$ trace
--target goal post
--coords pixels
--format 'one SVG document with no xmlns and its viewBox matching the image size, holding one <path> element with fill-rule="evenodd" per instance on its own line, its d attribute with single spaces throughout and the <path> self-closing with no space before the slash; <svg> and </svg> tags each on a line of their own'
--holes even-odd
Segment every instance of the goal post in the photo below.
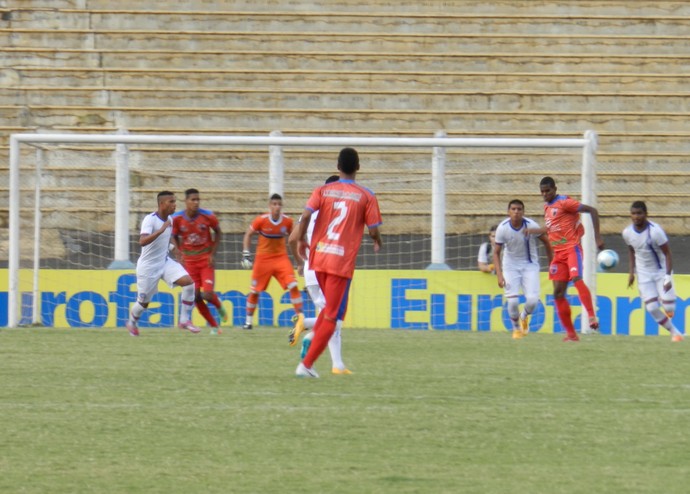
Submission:
<svg viewBox="0 0 690 494">
<path fill-rule="evenodd" d="M 47 240 L 42 237 L 42 203 L 51 198 L 50 215 L 63 208 L 68 217 L 75 207 L 63 207 L 70 199 L 61 202 L 49 194 L 60 195 L 62 190 L 83 188 L 46 171 L 45 162 L 51 162 L 52 156 L 70 153 L 66 174 L 83 178 L 106 173 L 113 175 L 112 186 L 94 188 L 96 209 L 112 209 L 113 217 L 98 220 L 94 231 L 108 230 L 103 251 L 113 254 L 106 267 L 131 270 L 133 215 L 142 214 L 137 208 L 155 209 L 153 204 L 133 206 L 132 191 L 137 187 L 150 194 L 152 186 L 159 190 L 170 188 L 178 192 L 200 180 L 207 189 L 231 185 L 237 189 L 227 191 L 228 196 L 252 190 L 263 196 L 274 192 L 283 193 L 288 184 L 291 191 L 298 189 L 306 196 L 318 184 L 324 169 L 309 175 L 299 165 L 310 158 L 287 158 L 293 149 L 309 149 L 319 158 L 323 150 L 336 156 L 339 149 L 345 146 L 381 150 L 374 171 L 363 161 L 362 182 L 379 194 L 391 186 L 391 208 L 382 207 L 386 229 L 386 214 L 393 215 L 400 224 L 406 224 L 405 211 L 395 210 L 401 204 L 410 204 L 409 210 L 415 208 L 415 196 L 408 194 L 409 187 L 422 190 L 431 199 L 419 206 L 421 221 L 430 223 L 430 231 L 421 235 L 429 239 L 429 252 L 401 253 L 402 258 L 409 254 L 424 263 L 422 269 L 472 269 L 471 261 L 460 267 L 448 265 L 446 240 L 459 231 L 457 226 L 448 227 L 449 199 L 446 195 L 449 185 L 461 180 L 464 191 L 453 192 L 453 197 L 469 204 L 491 189 L 473 190 L 471 180 L 463 177 L 485 177 L 489 186 L 500 182 L 505 189 L 492 191 L 506 200 L 493 209 L 495 219 L 505 216 L 505 205 L 516 191 L 510 184 L 510 174 L 521 174 L 519 163 L 527 163 L 534 174 L 550 168 L 557 178 L 560 156 L 530 161 L 529 155 L 536 150 L 563 150 L 579 168 L 569 173 L 579 177 L 583 202 L 596 206 L 595 173 L 597 134 L 589 130 L 580 138 L 541 138 L 449 137 L 441 130 L 433 137 L 363 137 L 285 136 L 275 131 L 267 136 L 153 135 L 111 134 L 15 134 L 10 136 L 8 284 L 8 327 L 17 327 L 22 319 L 22 306 L 31 301 L 31 323 L 42 323 L 37 306 L 41 250 Z M 199 160 L 215 164 L 186 165 L 193 174 L 176 180 L 174 169 L 166 176 L 166 164 L 185 159 L 190 163 L 205 150 L 217 148 L 221 155 L 231 149 L 236 161 L 205 156 Z M 595 293 L 595 246 L 590 227 L 582 243 L 585 251 L 585 279 Z M 137 154 L 146 150 L 164 153 L 168 149 L 183 148 L 169 154 L 160 168 L 152 167 L 138 154 L 132 155 L 135 146 Z M 32 271 L 30 290 L 20 284 L 20 269 L 29 240 L 32 247 L 31 265 L 23 267 Z M 486 166 L 486 162 L 469 155 L 470 150 L 495 150 L 499 157 Z M 386 156 L 401 153 L 403 149 L 414 150 L 414 160 L 402 154 L 393 172 L 386 164 Z M 132 161 L 138 168 L 148 185 L 133 184 Z M 238 215 L 245 219 L 252 209 L 256 215 L 264 211 L 239 203 Z M 267 157 L 257 157 L 255 163 L 243 157 L 253 149 L 265 152 Z M 506 171 L 501 163 L 512 159 L 512 153 L 524 153 Z M 226 180 L 227 176 L 238 176 L 237 163 L 242 163 L 245 179 Z M 88 166 L 76 162 L 85 154 L 96 163 Z M 373 261 L 368 267 L 379 269 L 397 269 L 395 264 L 379 266 Z M 471 212 L 468 217 L 490 219 L 485 212 Z M 476 236 L 484 235 L 486 225 L 474 225 Z M 33 222 L 32 236 L 27 234 L 27 222 Z M 33 156 L 23 150 L 28 146 L 35 148 Z M 71 221 L 82 221 L 75 211 Z M 243 180 L 256 181 L 250 188 Z M 328 170 L 336 169 L 331 158 Z M 491 175 L 505 174 L 499 181 Z M 416 238 L 415 246 L 427 240 Z M 48 221 L 55 229 L 56 218 Z M 298 212 L 303 203 L 292 207 Z M 571 155 L 580 149 L 579 158 Z M 533 209 L 530 216 L 540 216 Z M 468 192 L 477 195 L 466 199 Z"/>
</svg>

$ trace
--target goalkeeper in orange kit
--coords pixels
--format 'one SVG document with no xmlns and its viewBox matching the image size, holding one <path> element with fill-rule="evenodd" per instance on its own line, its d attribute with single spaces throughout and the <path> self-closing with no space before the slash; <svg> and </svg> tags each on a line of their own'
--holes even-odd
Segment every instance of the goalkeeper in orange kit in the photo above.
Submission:
<svg viewBox="0 0 690 494">
<path fill-rule="evenodd" d="M 294 220 L 282 213 L 282 197 L 278 194 L 273 194 L 269 201 L 269 212 L 256 217 L 252 222 L 246 232 L 243 239 L 243 250 L 241 264 L 243 268 L 248 269 L 253 268 L 250 290 L 247 300 L 246 311 L 246 319 L 243 329 L 251 330 L 253 326 L 253 316 L 258 304 L 259 294 L 267 288 L 271 278 L 276 278 L 284 290 L 290 290 L 290 300 L 295 310 L 299 322 L 303 321 L 303 301 L 293 266 L 288 255 L 286 240 L 293 228 Z M 251 238 L 257 234 L 259 238 L 254 260 L 251 255 Z"/>
</svg>

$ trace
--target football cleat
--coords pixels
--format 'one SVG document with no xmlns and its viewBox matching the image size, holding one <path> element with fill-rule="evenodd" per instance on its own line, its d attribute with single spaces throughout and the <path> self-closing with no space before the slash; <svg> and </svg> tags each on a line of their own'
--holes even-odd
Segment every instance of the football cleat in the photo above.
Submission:
<svg viewBox="0 0 690 494">
<path fill-rule="evenodd" d="M 178 327 L 181 329 L 190 331 L 190 332 L 195 334 L 200 332 L 200 328 L 197 327 L 193 325 L 191 321 L 188 321 L 183 323 L 179 323 Z"/>
<path fill-rule="evenodd" d="M 218 335 L 222 334 L 222 330 L 220 328 L 216 327 L 212 327 L 210 333 L 212 335 Z"/>
<path fill-rule="evenodd" d="M 310 347 L 312 338 L 311 338 L 309 334 L 304 337 L 302 341 L 302 345 L 300 357 L 302 359 L 304 359 Z"/>
<path fill-rule="evenodd" d="M 297 377 L 306 378 L 319 378 L 318 373 L 312 368 L 307 368 L 301 361 L 296 369 L 295 374 Z"/>
<path fill-rule="evenodd" d="M 524 337 L 524 336 L 523 332 L 519 329 L 516 329 L 512 331 L 512 338 L 515 339 L 520 339 Z"/>
<path fill-rule="evenodd" d="M 305 330 L 304 323 L 304 314 L 300 313 L 293 316 L 292 321 L 294 323 L 294 327 L 291 330 L 288 336 L 288 342 L 290 346 L 294 346 L 298 340 L 301 333 Z"/>
<path fill-rule="evenodd" d="M 594 332 L 599 332 L 599 322 L 596 317 L 593 316 L 589 318 L 589 325 L 590 329 Z"/>
<path fill-rule="evenodd" d="M 573 336 L 567 335 L 567 336 L 563 338 L 563 342 L 577 342 L 579 341 L 579 337 L 577 335 Z"/>
<path fill-rule="evenodd" d="M 523 335 L 524 336 L 528 335 L 529 333 L 529 316 L 525 316 L 525 318 L 520 318 L 520 328 Z"/>
<path fill-rule="evenodd" d="M 345 368 L 341 369 L 336 367 L 333 367 L 332 370 L 332 374 L 339 375 L 349 375 L 354 374 L 349 369 Z"/>
<path fill-rule="evenodd" d="M 681 333 L 677 333 L 672 335 L 672 342 L 682 342 L 684 339 L 683 335 Z"/>
<path fill-rule="evenodd" d="M 218 309 L 218 312 L 222 322 L 227 322 L 228 320 L 228 314 L 225 308 L 221 305 Z"/>
<path fill-rule="evenodd" d="M 139 331 L 136 325 L 132 323 L 129 321 L 127 321 L 126 326 L 131 336 L 139 336 Z"/>
<path fill-rule="evenodd" d="M 242 329 L 247 330 L 252 330 L 253 328 L 252 324 L 248 323 L 245 323 L 242 327 Z"/>
</svg>

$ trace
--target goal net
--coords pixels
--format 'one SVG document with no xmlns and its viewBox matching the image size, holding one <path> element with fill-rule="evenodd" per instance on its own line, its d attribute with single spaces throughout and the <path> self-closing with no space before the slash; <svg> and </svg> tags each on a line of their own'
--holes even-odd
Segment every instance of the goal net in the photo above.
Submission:
<svg viewBox="0 0 690 494">
<path fill-rule="evenodd" d="M 136 294 L 134 265 L 139 254 L 138 233 L 142 217 L 156 209 L 156 194 L 164 189 L 177 193 L 178 211 L 184 208 L 184 189 L 200 189 L 201 207 L 215 211 L 224 235 L 216 257 L 217 291 L 233 316 L 231 324 L 241 324 L 250 275 L 239 268 L 243 234 L 254 217 L 267 211 L 269 194 L 282 194 L 285 214 L 298 218 L 311 191 L 335 172 L 338 151 L 347 145 L 359 149 L 361 168 L 356 181 L 376 192 L 383 215 L 384 250 L 376 255 L 366 234 L 359 254 L 349 313 L 357 327 L 405 327 L 425 329 L 488 329 L 502 316 L 490 315 L 502 299 L 494 277 L 476 271 L 479 246 L 488 239 L 489 228 L 505 217 L 509 200 L 519 198 L 526 204 L 526 215 L 541 223 L 543 210 L 538 184 L 543 175 L 555 175 L 560 189 L 595 204 L 593 168 L 596 136 L 592 131 L 577 139 L 544 139 L 452 138 L 441 133 L 429 138 L 325 137 L 288 137 L 275 132 L 268 136 L 199 136 L 24 134 L 11 136 L 10 191 L 10 227 L 8 247 L 8 325 L 87 326 L 122 326 Z M 289 309 L 276 282 L 263 301 L 276 309 L 261 321 L 266 324 L 289 324 Z M 157 301 L 161 306 L 172 304 L 173 310 L 152 311 L 150 325 L 173 326 L 179 290 L 171 290 Z"/>
</svg>

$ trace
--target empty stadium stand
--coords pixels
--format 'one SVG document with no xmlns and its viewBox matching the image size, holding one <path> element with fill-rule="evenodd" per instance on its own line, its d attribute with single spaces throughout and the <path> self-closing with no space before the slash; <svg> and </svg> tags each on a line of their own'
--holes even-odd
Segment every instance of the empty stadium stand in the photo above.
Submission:
<svg viewBox="0 0 690 494">
<path fill-rule="evenodd" d="M 441 128 L 453 136 L 579 137 L 585 128 L 600 133 L 598 189 L 605 233 L 619 232 L 631 198 L 624 184 L 635 179 L 650 186 L 639 194 L 664 221 L 670 234 L 683 234 L 690 212 L 684 203 L 684 187 L 690 176 L 687 79 L 690 72 L 690 3 L 673 1 L 641 2 L 614 0 L 572 2 L 561 0 L 531 2 L 491 1 L 398 2 L 390 0 L 255 2 L 248 0 L 134 2 L 130 0 L 0 0 L 0 174 L 7 174 L 8 135 L 15 132 L 113 132 L 120 128 L 137 133 L 265 134 L 278 129 L 289 135 L 364 135 L 429 136 Z M 392 190 L 379 192 L 384 210 L 395 211 L 394 233 L 403 233 L 415 212 L 399 199 L 428 201 L 428 191 Z M 264 191 L 246 190 L 243 197 L 225 204 L 226 211 L 247 214 L 264 208 Z M 533 195 L 535 177 L 551 172 L 546 166 L 515 182 L 513 191 Z M 495 217 L 495 201 L 475 196 L 476 217 Z M 453 217 L 449 226 L 459 232 L 470 227 Z M 0 204 L 0 228 L 7 228 L 7 208 Z M 323 153 L 310 152 L 303 161 L 326 159 Z M 8 197 L 7 180 L 0 182 L 0 197 Z M 401 168 L 404 158 L 393 159 L 389 171 Z M 461 189 L 464 198 L 472 197 L 471 190 Z M 207 194 L 222 194 L 223 186 Z"/>
</svg>

